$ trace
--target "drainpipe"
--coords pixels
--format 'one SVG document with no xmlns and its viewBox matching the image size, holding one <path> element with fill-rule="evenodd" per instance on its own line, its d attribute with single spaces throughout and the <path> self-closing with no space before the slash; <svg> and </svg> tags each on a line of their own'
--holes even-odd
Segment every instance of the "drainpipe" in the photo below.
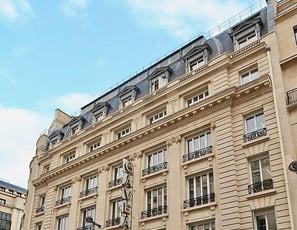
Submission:
<svg viewBox="0 0 297 230">
<path fill-rule="evenodd" d="M 280 143 L 281 154 L 284 165 L 285 166 L 286 162 L 285 158 L 284 147 L 283 141 L 282 134 L 280 127 L 279 111 L 275 93 L 275 89 L 274 76 L 272 68 L 270 52 L 271 52 L 271 48 L 266 45 L 265 51 L 266 51 L 268 59 L 270 74 L 270 79 L 272 84 L 272 88 L 273 100 L 275 108 L 276 114 L 277 126 Z M 289 189 L 288 180 L 287 167 L 283 167 L 284 172 L 285 184 L 286 191 L 288 203 L 289 212 L 289 216 L 290 220 L 291 230 L 293 230 L 296 228 L 292 225 L 294 224 L 293 217 L 291 201 Z"/>
</svg>

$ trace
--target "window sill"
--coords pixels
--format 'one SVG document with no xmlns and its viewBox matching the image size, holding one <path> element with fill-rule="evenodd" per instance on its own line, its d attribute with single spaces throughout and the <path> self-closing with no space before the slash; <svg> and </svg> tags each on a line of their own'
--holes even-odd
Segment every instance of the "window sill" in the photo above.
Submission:
<svg viewBox="0 0 297 230">
<path fill-rule="evenodd" d="M 36 213 L 35 214 L 36 217 L 44 215 L 44 211 Z"/>
<path fill-rule="evenodd" d="M 255 193 L 249 194 L 248 193 L 247 199 L 249 200 L 265 196 L 271 195 L 276 193 L 276 190 L 274 189 L 271 189 L 267 190 Z"/>
<path fill-rule="evenodd" d="M 142 176 L 141 178 L 143 183 L 147 182 L 146 181 L 146 179 L 151 178 L 155 176 L 157 176 L 161 174 L 163 174 L 163 176 L 166 176 L 168 173 L 168 168 L 166 169 L 164 169 L 154 173 L 149 174 L 145 176 Z"/>
<path fill-rule="evenodd" d="M 66 203 L 58 205 L 53 208 L 58 209 L 65 207 L 70 207 L 71 203 L 72 202 L 66 202 Z"/>
<path fill-rule="evenodd" d="M 192 164 L 198 161 L 204 161 L 202 160 L 208 159 L 208 161 L 212 161 L 214 157 L 214 153 L 210 153 L 205 155 L 204 156 L 193 159 L 182 163 L 182 167 L 185 169 L 187 169 L 188 165 Z"/>
<path fill-rule="evenodd" d="M 263 136 L 253 140 L 245 142 L 242 143 L 242 148 L 246 148 L 251 146 L 254 145 L 264 142 L 268 141 L 270 139 L 269 135 L 265 135 L 267 136 Z"/>
<path fill-rule="evenodd" d="M 96 199 L 98 197 L 98 193 L 94 193 L 87 195 L 79 198 L 78 200 L 81 202 L 84 200 L 92 198 Z"/>
<path fill-rule="evenodd" d="M 112 187 L 110 187 L 107 189 L 108 193 L 111 193 L 112 190 L 115 190 L 123 187 L 122 184 L 118 184 L 120 185 L 116 185 Z"/>
<path fill-rule="evenodd" d="M 161 219 L 164 221 L 167 220 L 168 216 L 168 213 L 164 214 L 163 214 L 150 217 L 146 218 L 140 220 L 141 225 L 144 226 L 145 222 L 154 220 Z"/>
<path fill-rule="evenodd" d="M 211 208 L 209 209 L 214 210 L 217 205 L 217 203 L 216 202 L 213 202 L 209 203 L 197 206 L 186 208 L 182 210 L 182 211 L 186 217 L 188 214 L 188 213 L 194 210 L 197 210 L 205 208 Z"/>
</svg>

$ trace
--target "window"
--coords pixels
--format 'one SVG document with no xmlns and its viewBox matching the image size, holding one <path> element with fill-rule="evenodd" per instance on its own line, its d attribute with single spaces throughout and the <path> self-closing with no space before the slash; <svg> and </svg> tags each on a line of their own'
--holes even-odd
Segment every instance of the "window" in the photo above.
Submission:
<svg viewBox="0 0 297 230">
<path fill-rule="evenodd" d="M 141 215 L 142 220 L 144 218 L 155 216 L 167 213 L 167 188 L 166 186 L 162 186 L 162 187 L 155 188 L 147 191 L 146 194 L 146 208 L 147 210 L 142 212 Z"/>
<path fill-rule="evenodd" d="M 60 201 L 59 199 L 56 203 L 56 205 L 59 205 L 70 202 L 71 194 L 71 185 L 68 185 L 60 189 Z"/>
<path fill-rule="evenodd" d="M 149 124 L 152 124 L 164 118 L 165 118 L 166 114 L 166 110 L 159 112 L 155 114 L 149 118 Z"/>
<path fill-rule="evenodd" d="M 36 213 L 39 213 L 44 211 L 45 205 L 45 198 L 46 196 L 45 195 L 41 195 L 39 198 L 39 202 L 38 206 L 36 210 Z"/>
<path fill-rule="evenodd" d="M 266 130 L 265 125 L 264 115 L 263 112 L 259 112 L 259 113 L 249 116 L 246 117 L 246 133 L 244 136 L 244 141 L 249 141 L 265 135 L 267 134 Z"/>
<path fill-rule="evenodd" d="M 68 230 L 68 224 L 69 220 L 68 216 L 61 216 L 63 217 L 58 217 L 57 220 L 57 230 Z"/>
<path fill-rule="evenodd" d="M 110 107 L 109 103 L 105 102 L 96 102 L 92 110 L 91 111 L 93 114 L 94 115 L 93 119 L 93 123 L 98 122 L 96 121 L 100 121 L 105 118 L 107 114 Z"/>
<path fill-rule="evenodd" d="M 148 155 L 147 160 L 147 162 L 148 168 L 144 169 L 143 172 L 143 176 L 148 175 L 155 172 L 162 170 L 167 168 L 167 149 L 162 149 L 160 150 Z"/>
<path fill-rule="evenodd" d="M 11 214 L 0 211 L 0 229 L 3 230 L 10 230 L 11 228 L 10 229 L 11 225 Z"/>
<path fill-rule="evenodd" d="M 1 198 L 0 199 L 0 204 L 5 205 L 6 204 L 6 200 Z"/>
<path fill-rule="evenodd" d="M 160 82 L 159 78 L 155 78 L 151 80 L 151 92 L 153 92 L 159 89 L 160 88 L 160 84 L 159 80 Z"/>
<path fill-rule="evenodd" d="M 86 230 L 93 229 L 93 224 L 91 223 L 86 222 L 86 218 L 88 217 L 92 217 L 93 220 L 95 220 L 95 207 L 89 207 L 91 208 L 87 208 L 81 211 L 81 223 L 83 228 L 81 229 Z"/>
<path fill-rule="evenodd" d="M 133 100 L 132 102 L 132 96 L 129 96 L 123 99 L 122 100 L 122 106 L 125 107 L 131 104 L 132 104 Z"/>
<path fill-rule="evenodd" d="M 169 76 L 172 72 L 172 69 L 168 66 L 164 67 L 160 67 L 154 70 L 148 77 L 149 82 L 150 86 L 150 91 L 153 92 L 164 86 L 168 83 Z"/>
<path fill-rule="evenodd" d="M 113 180 L 109 182 L 109 187 L 113 187 L 118 185 L 122 183 L 123 179 L 123 168 L 121 164 L 120 166 L 114 167 L 113 172 Z"/>
<path fill-rule="evenodd" d="M 42 230 L 42 223 L 37 223 L 36 226 L 36 230 Z"/>
<path fill-rule="evenodd" d="M 258 68 L 255 68 L 246 72 L 241 75 L 241 81 L 242 85 L 254 80 L 258 78 L 259 76 Z"/>
<path fill-rule="evenodd" d="M 193 230 L 215 230 L 215 221 L 207 221 L 209 222 L 205 222 L 192 224 L 186 229 Z"/>
<path fill-rule="evenodd" d="M 212 132 L 209 131 L 205 132 L 195 136 L 188 139 L 187 140 L 187 155 L 186 153 L 183 157 L 183 162 L 187 161 L 201 157 L 212 152 L 212 142 L 211 133 Z"/>
<path fill-rule="evenodd" d="M 199 102 L 205 99 L 209 96 L 209 94 L 208 90 L 206 90 L 202 92 L 197 95 L 196 95 L 192 97 L 187 100 L 187 106 L 190 106 Z"/>
<path fill-rule="evenodd" d="M 243 37 L 237 40 L 238 48 L 239 49 L 240 49 L 249 44 L 257 40 L 258 39 L 257 36 L 256 31 L 253 31 Z"/>
<path fill-rule="evenodd" d="M 89 145 L 89 152 L 91 152 L 97 149 L 101 146 L 101 142 L 99 141 L 94 143 Z"/>
<path fill-rule="evenodd" d="M 254 212 L 255 218 L 255 230 L 277 230 L 275 217 L 274 210 L 275 209 L 265 209 L 263 210 L 257 210 Z"/>
<path fill-rule="evenodd" d="M 183 56 L 183 59 L 185 59 L 187 72 L 189 72 L 197 69 L 201 67 L 207 63 L 211 50 L 208 44 L 206 42 L 205 44 L 194 46 L 189 52 Z"/>
<path fill-rule="evenodd" d="M 132 85 L 133 86 L 127 86 L 122 89 L 119 94 L 120 102 L 119 108 L 125 107 L 131 104 L 135 101 L 137 94 L 137 93 L 139 90 L 137 87 Z"/>
<path fill-rule="evenodd" d="M 102 112 L 100 112 L 96 114 L 95 115 L 95 121 L 98 122 L 96 121 L 101 121 L 105 116 L 105 114 L 103 110 Z"/>
<path fill-rule="evenodd" d="M 274 188 L 273 187 L 272 179 L 271 174 L 269 157 L 267 156 L 265 157 L 260 159 L 254 160 L 250 162 L 251 180 L 251 185 L 248 186 L 249 193 L 254 193 L 270 189 Z"/>
<path fill-rule="evenodd" d="M 188 184 L 188 200 L 184 201 L 184 208 L 192 207 L 197 206 L 204 204 L 211 203 L 209 202 L 214 202 L 214 185 L 213 174 L 214 173 L 210 172 L 204 174 L 191 177 L 190 176 L 187 180 Z"/>
<path fill-rule="evenodd" d="M 81 197 L 89 195 L 97 192 L 97 185 L 98 181 L 97 176 L 92 176 L 88 178 L 85 181 L 85 191 L 81 192 L 80 195 Z"/>
<path fill-rule="evenodd" d="M 131 127 L 128 127 L 122 130 L 117 133 L 117 138 L 119 139 L 126 136 L 127 135 L 131 133 Z"/>
<path fill-rule="evenodd" d="M 296 45 L 297 43 L 297 25 L 295 28 L 294 26 L 294 32 Z"/>
<path fill-rule="evenodd" d="M 44 166 L 44 173 L 46 173 L 50 171 L 50 164 L 48 164 Z"/>
<path fill-rule="evenodd" d="M 115 200 L 111 202 L 111 207 L 110 220 L 107 220 L 106 223 L 106 227 L 108 227 L 118 225 L 120 224 L 121 212 L 121 208 L 122 202 L 119 198 L 118 200 Z"/>
<path fill-rule="evenodd" d="M 71 127 L 71 135 L 72 135 L 76 134 L 79 130 L 79 129 L 78 125 Z"/>
<path fill-rule="evenodd" d="M 75 159 L 75 153 L 73 153 L 66 155 L 64 158 L 64 163 L 67 163 Z"/>
<path fill-rule="evenodd" d="M 195 70 L 202 66 L 206 63 L 203 56 L 200 57 L 195 59 L 190 62 L 189 63 L 189 69 L 190 71 Z"/>
</svg>

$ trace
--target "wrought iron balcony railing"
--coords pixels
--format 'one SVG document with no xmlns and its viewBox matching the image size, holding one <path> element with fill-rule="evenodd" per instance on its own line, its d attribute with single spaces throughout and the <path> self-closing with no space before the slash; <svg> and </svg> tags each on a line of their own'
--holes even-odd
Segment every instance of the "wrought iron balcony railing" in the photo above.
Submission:
<svg viewBox="0 0 297 230">
<path fill-rule="evenodd" d="M 167 205 L 165 206 L 159 206 L 159 207 L 147 210 L 141 212 L 141 219 L 147 218 L 160 215 L 168 213 L 167 212 Z"/>
<path fill-rule="evenodd" d="M 272 179 L 268 179 L 266 180 L 265 180 L 261 182 L 255 183 L 248 186 L 248 190 L 249 194 L 254 193 L 255 193 L 271 189 L 273 189 L 273 183 Z"/>
<path fill-rule="evenodd" d="M 77 228 L 77 230 L 95 230 L 95 228 L 93 224 L 92 224 L 82 227 Z"/>
<path fill-rule="evenodd" d="M 119 178 L 109 182 L 108 186 L 109 188 L 122 184 L 123 180 L 123 177 Z"/>
<path fill-rule="evenodd" d="M 67 203 L 69 203 L 71 199 L 71 196 L 67 196 L 69 197 L 65 197 L 61 199 L 56 201 L 56 206 L 61 205 Z"/>
<path fill-rule="evenodd" d="M 39 213 L 44 212 L 45 206 L 43 205 L 39 206 L 41 207 L 36 208 L 36 214 Z"/>
<path fill-rule="evenodd" d="M 142 171 L 142 176 L 145 176 L 159 171 L 167 168 L 167 162 L 163 162 L 163 163 L 158 164 L 147 168 Z"/>
<path fill-rule="evenodd" d="M 183 155 L 183 162 L 189 161 L 195 159 L 196 159 L 205 155 L 208 154 L 212 153 L 212 146 L 208 146 L 208 147 L 203 148 L 187 154 Z"/>
<path fill-rule="evenodd" d="M 287 91 L 287 101 L 288 105 L 292 104 L 297 102 L 297 88 Z"/>
<path fill-rule="evenodd" d="M 92 194 L 97 193 L 97 188 L 99 187 L 92 187 L 94 188 L 90 188 L 84 191 L 80 192 L 80 197 L 88 196 L 88 195 Z"/>
<path fill-rule="evenodd" d="M 195 207 L 193 206 L 198 206 L 212 202 L 216 201 L 215 200 L 215 195 L 216 194 L 212 193 L 210 194 L 209 194 L 202 196 L 194 198 L 188 199 L 190 200 L 185 200 L 184 203 L 184 208 Z"/>
<path fill-rule="evenodd" d="M 118 218 L 114 218 L 106 221 L 106 227 L 115 226 L 120 224 L 120 217 L 116 217 Z"/>
<path fill-rule="evenodd" d="M 262 128 L 260 129 L 259 129 L 255 131 L 248 133 L 243 136 L 244 142 L 250 141 L 256 139 L 260 137 L 268 135 L 267 134 L 267 130 L 266 128 Z"/>
</svg>

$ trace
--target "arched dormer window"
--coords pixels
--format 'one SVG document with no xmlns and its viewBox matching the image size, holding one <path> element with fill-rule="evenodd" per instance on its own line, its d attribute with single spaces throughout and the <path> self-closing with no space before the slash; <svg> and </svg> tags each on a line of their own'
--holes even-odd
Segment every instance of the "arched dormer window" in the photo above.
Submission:
<svg viewBox="0 0 297 230">
<path fill-rule="evenodd" d="M 91 111 L 92 112 L 94 116 L 93 119 L 93 123 L 94 123 L 101 120 L 105 118 L 108 112 L 108 110 L 110 106 L 107 102 L 98 102 Z"/>
<path fill-rule="evenodd" d="M 231 34 L 232 38 L 233 38 L 234 50 L 238 50 L 251 43 L 259 39 L 260 37 L 260 30 L 263 25 L 263 24 L 261 19 L 260 16 L 253 18 L 244 22 L 237 26 L 233 28 L 233 30 Z"/>
<path fill-rule="evenodd" d="M 54 131 L 48 136 L 49 140 L 49 148 L 51 148 L 57 143 L 63 139 L 64 135 L 64 133 L 63 132 L 59 130 L 56 130 Z"/>
<path fill-rule="evenodd" d="M 154 70 L 148 77 L 150 87 L 150 91 L 153 92 L 164 86 L 168 83 L 170 74 L 172 73 L 172 69 L 171 68 L 167 66 L 168 67 L 161 67 Z"/>
<path fill-rule="evenodd" d="M 83 125 L 86 120 L 81 116 L 76 116 L 78 117 L 74 117 L 68 124 L 68 125 L 70 128 L 70 135 L 74 135 L 79 131 L 82 129 Z"/>
<path fill-rule="evenodd" d="M 119 102 L 119 107 L 122 108 L 127 106 L 133 103 L 136 99 L 137 93 L 139 90 L 136 86 L 132 85 L 134 86 L 127 86 L 120 91 L 119 96 L 120 101 Z"/>
<path fill-rule="evenodd" d="M 199 68 L 200 67 L 204 65 L 208 62 L 210 53 L 211 53 L 211 49 L 209 45 L 206 43 L 204 44 L 195 46 L 186 54 L 183 57 L 186 63 L 186 72 L 189 72 Z"/>
</svg>

